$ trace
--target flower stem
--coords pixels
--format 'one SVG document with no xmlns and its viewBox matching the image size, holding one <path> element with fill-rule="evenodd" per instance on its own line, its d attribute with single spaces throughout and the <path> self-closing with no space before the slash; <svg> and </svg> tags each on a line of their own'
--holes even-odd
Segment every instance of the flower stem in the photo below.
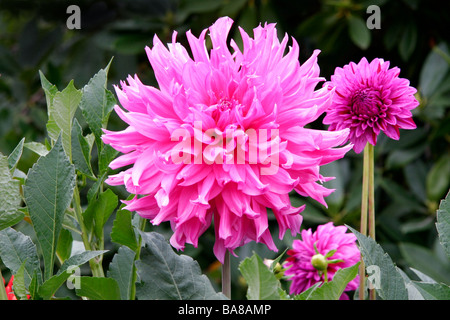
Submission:
<svg viewBox="0 0 450 320">
<path fill-rule="evenodd" d="M 363 167 L 362 188 L 361 210 L 360 233 L 364 235 L 367 235 L 368 206 L 369 194 L 368 188 L 369 184 L 369 163 L 370 149 L 369 151 L 371 145 L 368 142 L 364 149 Z M 363 260 L 361 256 L 361 260 L 359 274 L 360 278 L 359 295 L 359 300 L 364 300 L 365 294 L 365 266 Z"/>
<path fill-rule="evenodd" d="M 228 250 L 226 250 L 224 261 L 222 265 L 222 293 L 229 299 L 231 299 L 231 275 L 230 258 L 230 254 Z"/>
<path fill-rule="evenodd" d="M 75 186 L 74 193 L 74 208 L 76 217 L 81 228 L 81 235 L 85 249 L 89 251 L 92 250 L 90 241 L 89 240 L 87 231 L 83 221 L 80 197 L 79 193 L 78 186 Z M 98 260 L 94 258 L 89 261 L 90 266 L 92 273 L 94 277 L 104 277 L 104 272 L 101 264 L 103 259 Z"/>
<path fill-rule="evenodd" d="M 136 289 L 137 271 L 135 263 L 133 266 L 132 283 L 131 291 L 130 296 L 130 300 L 135 300 L 136 294 Z M 140 231 L 144 231 L 145 229 L 147 219 L 144 218 L 140 216 L 138 217 L 139 221 L 138 226 Z M 135 257 L 134 261 L 138 261 L 140 258 L 140 254 L 142 241 L 142 237 L 140 235 L 139 237 L 138 244 L 138 248 L 137 248 Z"/>
<path fill-rule="evenodd" d="M 368 201 L 368 222 L 369 236 L 375 241 L 375 209 L 374 186 L 374 146 L 368 143 L 369 151 L 369 177 L 368 194 L 369 192 Z M 369 290 L 369 300 L 376 300 L 376 293 L 373 288 Z"/>
<path fill-rule="evenodd" d="M 368 145 L 369 149 L 369 184 L 368 188 L 369 192 L 368 203 L 369 208 L 368 209 L 368 215 L 369 219 L 368 223 L 369 229 L 369 236 L 375 240 L 375 210 L 374 187 L 374 146 L 370 145 Z"/>
</svg>

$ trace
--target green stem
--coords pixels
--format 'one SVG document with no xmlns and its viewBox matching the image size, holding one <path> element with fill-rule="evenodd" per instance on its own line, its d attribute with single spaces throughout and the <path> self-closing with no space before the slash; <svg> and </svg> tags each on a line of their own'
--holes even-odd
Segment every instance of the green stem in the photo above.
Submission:
<svg viewBox="0 0 450 320">
<path fill-rule="evenodd" d="M 3 278 L 1 272 L 1 268 L 0 270 L 0 300 L 8 300 L 7 293 L 6 294 L 6 289 L 3 282 Z"/>
<path fill-rule="evenodd" d="M 370 145 L 368 145 L 369 149 L 369 184 L 368 188 L 369 192 L 368 202 L 369 208 L 368 207 L 369 223 L 368 221 L 369 229 L 369 236 L 373 238 L 375 241 L 375 210 L 374 187 L 374 146 Z"/>
<path fill-rule="evenodd" d="M 369 178 L 370 170 L 369 172 L 370 152 L 370 144 L 368 143 L 364 149 L 363 167 L 362 188 L 361 214 L 361 218 L 360 233 L 367 236 L 368 212 L 368 208 L 369 194 L 368 190 L 369 186 Z"/>
<path fill-rule="evenodd" d="M 230 258 L 230 254 L 228 250 L 227 250 L 225 254 L 224 262 L 222 266 L 222 293 L 229 299 L 231 299 L 231 275 Z"/>
<path fill-rule="evenodd" d="M 361 213 L 360 230 L 360 234 L 367 235 L 367 217 L 369 194 L 368 190 L 369 182 L 369 153 L 370 145 L 368 142 L 364 149 L 363 167 L 362 188 Z M 363 259 L 361 258 L 360 268 L 359 272 L 360 278 L 359 295 L 359 299 L 364 301 L 365 295 L 365 267 Z"/>
<path fill-rule="evenodd" d="M 88 237 L 88 233 L 84 224 L 83 219 L 82 213 L 81 204 L 79 193 L 78 186 L 75 186 L 74 191 L 74 208 L 77 219 L 81 229 L 81 235 L 85 249 L 89 251 L 92 250 L 91 244 Z M 92 273 L 94 277 L 104 277 L 104 272 L 101 264 L 102 260 L 98 260 L 94 258 L 89 261 L 89 262 Z"/>
<path fill-rule="evenodd" d="M 130 300 L 135 300 L 136 292 L 137 271 L 135 264 L 134 264 L 133 268 L 132 283 L 133 284 L 131 290 L 130 296 Z M 140 258 L 140 254 L 142 242 L 142 238 L 139 236 L 138 244 L 138 248 L 137 248 L 135 257 L 134 261 L 138 261 Z M 143 218 L 139 216 L 139 230 L 144 232 L 147 219 Z"/>
<path fill-rule="evenodd" d="M 368 188 L 369 192 L 368 203 L 369 208 L 368 209 L 368 220 L 369 236 L 375 240 L 375 209 L 374 186 L 374 146 L 368 143 L 369 151 L 369 184 Z M 376 293 L 374 289 L 369 289 L 369 300 L 376 300 Z"/>
</svg>

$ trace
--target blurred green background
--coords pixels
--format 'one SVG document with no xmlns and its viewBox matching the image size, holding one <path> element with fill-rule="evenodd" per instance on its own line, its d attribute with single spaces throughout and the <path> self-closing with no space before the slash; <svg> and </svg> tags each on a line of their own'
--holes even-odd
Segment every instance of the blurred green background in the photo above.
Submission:
<svg viewBox="0 0 450 320">
<path fill-rule="evenodd" d="M 270 0 L 147 0 L 69 1 L 57 0 L 39 1 L 23 0 L 3 1 L 0 6 L 0 153 L 9 154 L 24 136 L 27 142 L 44 140 L 46 135 L 47 110 L 38 71 L 42 71 L 50 82 L 62 90 L 72 78 L 77 88 L 82 88 L 97 71 L 105 66 L 114 57 L 109 74 L 110 89 L 131 74 L 137 74 L 145 84 L 157 86 L 144 50 L 145 45 L 151 46 L 154 33 L 164 42 L 170 42 L 174 30 L 178 30 L 178 40 L 187 46 L 185 32 L 190 29 L 196 36 L 221 16 L 229 16 L 249 33 L 261 22 L 276 22 L 281 37 L 286 33 L 296 39 L 300 46 L 300 62 L 305 61 L 315 49 L 320 49 L 319 62 L 322 76 L 329 79 L 335 68 L 366 57 L 369 61 L 376 57 L 385 59 L 401 69 L 400 77 L 409 79 L 418 90 L 417 99 L 422 103 L 413 112 L 418 128 L 412 131 L 402 130 L 400 141 L 394 141 L 381 134 L 376 149 L 376 185 L 377 239 L 397 264 L 408 272 L 409 267 L 420 270 L 438 281 L 450 284 L 450 264 L 438 243 L 434 217 L 440 201 L 447 193 L 450 185 L 450 84 L 449 23 L 450 1 L 424 0 L 405 1 L 399 0 L 360 1 L 352 0 L 318 1 Z M 324 168 L 324 174 L 338 177 L 327 185 L 338 190 L 327 199 L 328 209 L 293 194 L 292 199 L 295 206 L 307 202 L 303 227 L 310 228 L 331 220 L 338 224 L 346 223 L 358 227 L 360 205 L 362 157 L 351 151 L 345 158 Z M 213 232 L 203 235 L 198 249 L 187 247 L 186 252 L 196 258 L 204 270 L 215 282 L 219 281 L 219 270 L 212 254 Z M 239 258 L 233 259 L 233 284 L 242 290 L 236 290 L 235 298 L 242 298 L 245 286 L 240 280 L 237 269 L 239 260 L 255 251 L 270 259 L 277 255 L 258 245 L 250 244 L 237 251 Z M 81 10 L 81 29 L 69 30 L 65 24 L 69 16 L 65 10 L 72 4 L 77 4 Z M 372 14 L 365 11 L 372 4 L 379 6 L 381 14 L 381 28 L 369 30 L 365 23 Z M 25 173 L 37 159 L 34 153 L 26 150 L 18 167 Z M 277 243 L 281 251 L 292 243 L 292 238 L 288 235 Z M 124 126 L 112 113 L 109 128 L 114 130 Z M 158 229 L 170 236 L 169 226 L 165 225 Z M 310 126 L 323 129 L 320 119 Z M 235 39 L 240 39 L 235 27 L 232 34 Z M 276 223 L 272 235 L 277 238 Z"/>
</svg>

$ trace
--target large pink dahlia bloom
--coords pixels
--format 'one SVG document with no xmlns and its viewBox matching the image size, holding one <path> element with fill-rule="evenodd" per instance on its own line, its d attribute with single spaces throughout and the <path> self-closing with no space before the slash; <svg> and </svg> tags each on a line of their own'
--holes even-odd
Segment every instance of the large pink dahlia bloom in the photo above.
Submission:
<svg viewBox="0 0 450 320">
<path fill-rule="evenodd" d="M 209 29 L 212 48 L 209 52 L 205 43 L 206 29 L 196 38 L 189 30 L 186 34 L 192 56 L 176 39 L 176 31 L 167 48 L 155 35 L 152 48 L 145 48 L 160 88 L 144 85 L 137 76 L 128 78 L 116 91 L 121 104 L 128 112 L 116 105 L 115 111 L 129 126 L 121 132 L 104 131 L 103 141 L 124 154 L 110 164 L 110 168 L 131 167 L 107 179 L 110 185 L 125 185 L 126 189 L 137 197 L 127 203 L 126 209 L 136 212 L 156 225 L 169 220 L 174 233 L 169 242 L 176 248 L 182 251 L 187 243 L 197 246 L 199 238 L 213 223 L 216 237 L 213 252 L 222 263 L 226 249 L 230 252 L 250 241 L 260 242 L 277 251 L 269 230 L 267 207 L 271 209 L 278 223 L 280 239 L 289 228 L 293 235 L 298 234 L 302 220 L 300 213 L 305 207 L 292 207 L 288 193 L 294 189 L 302 196 L 308 196 L 326 205 L 324 198 L 332 192 L 321 184 L 330 178 L 320 175 L 319 167 L 340 158 L 351 149 L 351 145 L 335 148 L 348 140 L 348 130 L 332 132 L 304 128 L 307 124 L 317 119 L 330 105 L 333 92 L 325 88 L 315 90 L 316 85 L 325 79 L 320 77 L 317 61 L 318 50 L 301 66 L 298 60 L 299 48 L 295 40 L 286 55 L 287 35 L 280 43 L 274 23 L 257 27 L 252 38 L 240 28 L 244 48 L 241 51 L 233 40 L 228 47 L 227 38 L 234 21 L 226 17 L 217 20 Z"/>
<path fill-rule="evenodd" d="M 351 62 L 342 68 L 336 68 L 334 73 L 331 77 L 331 81 L 326 83 L 330 89 L 334 88 L 336 92 L 334 96 L 332 105 L 327 111 L 323 123 L 330 125 L 328 130 L 340 130 L 346 128 L 350 129 L 349 139 L 354 145 L 354 151 L 359 154 L 368 142 L 375 146 L 378 136 L 382 131 L 390 138 L 398 140 L 400 136 L 399 129 L 415 129 L 416 126 L 412 118 L 411 110 L 415 108 L 419 103 L 414 96 L 417 90 L 409 85 L 410 81 L 399 77 L 400 69 L 396 67 L 389 69 L 390 62 L 376 58 L 369 63 L 365 57 L 357 64 Z"/>
<path fill-rule="evenodd" d="M 290 289 L 290 294 L 299 294 L 306 290 L 316 283 L 325 281 L 325 273 L 319 271 L 312 260 L 317 254 L 322 255 L 322 260 L 331 251 L 333 254 L 325 259 L 329 262 L 325 263 L 327 272 L 327 280 L 331 282 L 338 269 L 350 267 L 360 261 L 360 252 L 356 244 L 356 236 L 352 233 L 346 233 L 347 229 L 345 226 L 335 226 L 330 222 L 323 225 L 319 225 L 313 234 L 312 229 L 302 230 L 301 236 L 301 240 L 297 239 L 293 241 L 292 249 L 287 251 L 288 257 L 285 264 L 286 270 L 284 274 L 289 277 L 291 282 Z M 359 282 L 359 275 L 356 278 L 349 282 L 344 291 L 351 291 L 357 289 Z M 341 296 L 341 300 L 349 297 L 345 293 Z M 334 254 L 332 250 L 335 250 Z"/>
</svg>

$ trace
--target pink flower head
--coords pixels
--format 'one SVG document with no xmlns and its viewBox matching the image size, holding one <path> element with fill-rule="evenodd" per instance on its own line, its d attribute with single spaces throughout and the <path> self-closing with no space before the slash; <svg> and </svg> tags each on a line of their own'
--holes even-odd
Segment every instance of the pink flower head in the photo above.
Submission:
<svg viewBox="0 0 450 320">
<path fill-rule="evenodd" d="M 125 185 L 126 189 L 137 197 L 127 203 L 126 209 L 136 212 L 156 225 L 169 220 L 174 232 L 169 242 L 177 249 L 182 251 L 187 243 L 197 246 L 199 238 L 213 223 L 216 237 L 213 252 L 222 263 L 226 249 L 230 252 L 250 241 L 265 243 L 271 250 L 277 251 L 270 233 L 267 208 L 271 209 L 278 224 L 280 239 L 289 228 L 294 236 L 299 232 L 302 219 L 300 213 L 305 207 L 291 207 L 289 192 L 296 190 L 301 196 L 308 196 L 325 205 L 324 197 L 333 192 L 321 184 L 330 179 L 319 174 L 319 167 L 340 158 L 351 149 L 351 145 L 335 148 L 348 140 L 348 130 L 332 132 L 309 129 L 304 126 L 317 119 L 330 105 L 332 92 L 325 88 L 315 90 L 316 85 L 325 79 L 320 77 L 317 62 L 318 50 L 301 66 L 298 60 L 299 48 L 295 40 L 286 55 L 287 35 L 280 43 L 274 23 L 256 27 L 252 39 L 243 29 L 239 29 L 242 37 L 243 51 L 232 39 L 229 48 L 227 38 L 234 21 L 226 17 L 217 20 L 209 29 L 212 49 L 208 51 L 205 43 L 208 30 L 204 30 L 197 39 L 189 30 L 186 34 L 192 56 L 176 39 L 176 31 L 167 48 L 155 35 L 152 48 L 145 48 L 159 85 L 159 89 L 142 83 L 137 76 L 130 77 L 116 89 L 120 103 L 128 112 L 116 105 L 115 111 L 129 126 L 121 132 L 104 131 L 103 141 L 124 154 L 109 164 L 112 169 L 126 166 L 130 167 L 106 180 L 111 185 Z"/>
<path fill-rule="evenodd" d="M 346 128 L 350 129 L 349 139 L 354 145 L 354 151 L 359 154 L 368 142 L 375 146 L 378 134 L 382 131 L 390 138 L 398 140 L 400 136 L 399 129 L 415 129 L 416 126 L 412 118 L 411 110 L 419 104 L 414 95 L 417 90 L 409 85 L 409 80 L 398 77 L 400 69 L 396 67 L 389 69 L 389 62 L 376 58 L 369 63 L 365 57 L 357 64 L 351 62 L 342 68 L 336 68 L 335 73 L 331 77 L 331 81 L 325 84 L 336 91 L 332 105 L 327 111 L 323 123 L 330 125 L 328 130 L 340 130 Z"/>
<path fill-rule="evenodd" d="M 350 267 L 360 261 L 360 252 L 356 244 L 356 236 L 352 233 L 346 233 L 347 229 L 345 226 L 334 226 L 332 221 L 323 225 L 319 225 L 314 233 L 310 229 L 301 231 L 302 240 L 297 239 L 293 241 L 293 247 L 286 252 L 289 256 L 287 259 L 285 275 L 290 277 L 291 282 L 290 291 L 291 294 L 299 294 L 306 290 L 316 283 L 324 281 L 324 273 L 322 273 L 313 265 L 312 258 L 318 253 L 325 257 L 332 250 L 336 250 L 331 256 L 326 258 L 328 262 L 327 269 L 328 282 L 332 280 L 334 275 L 338 269 Z M 344 291 L 355 290 L 358 286 L 359 280 L 358 276 L 349 283 Z M 344 294 L 341 299 L 349 298 Z M 333 263 L 333 260 L 343 261 Z"/>
</svg>

